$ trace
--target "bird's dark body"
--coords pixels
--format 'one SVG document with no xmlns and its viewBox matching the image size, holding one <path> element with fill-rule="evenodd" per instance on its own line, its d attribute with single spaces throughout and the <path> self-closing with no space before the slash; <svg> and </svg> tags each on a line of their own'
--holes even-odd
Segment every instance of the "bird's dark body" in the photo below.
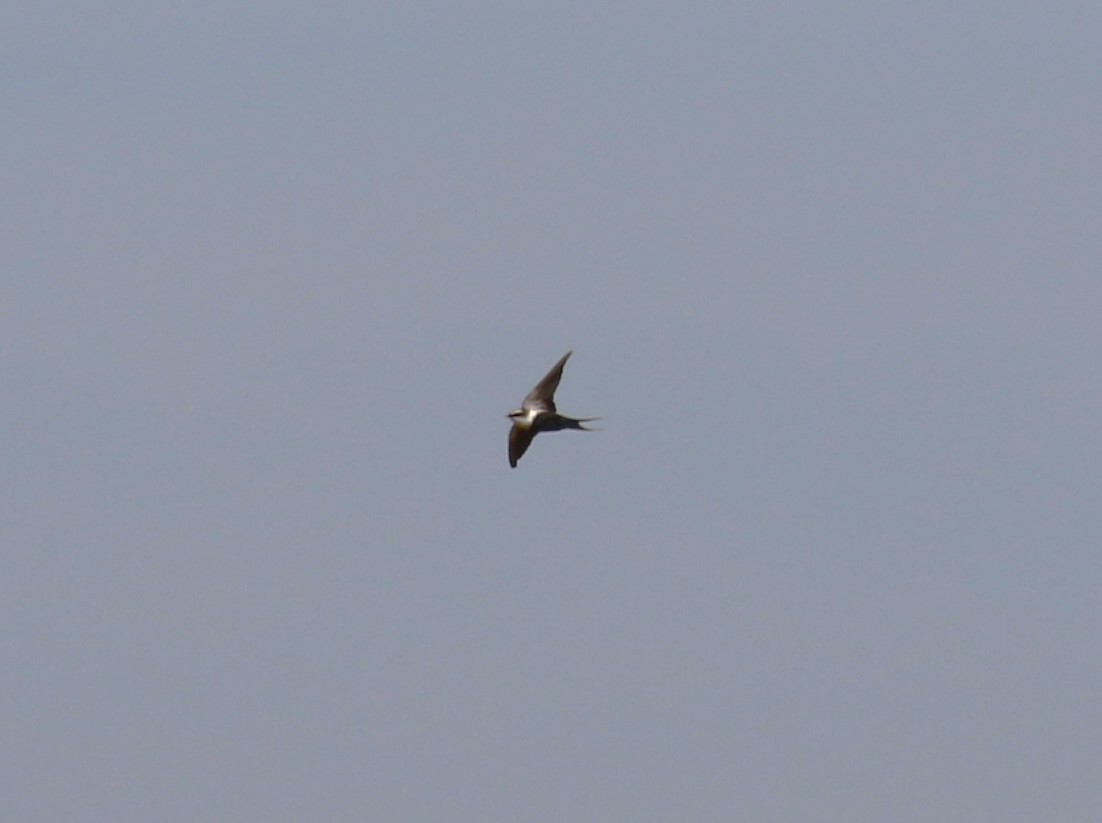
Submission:
<svg viewBox="0 0 1102 823">
<path fill-rule="evenodd" d="M 581 424 L 580 420 L 571 418 L 556 414 L 540 414 L 536 419 L 532 428 L 539 432 L 559 431 L 567 429 L 586 430 Z"/>
</svg>

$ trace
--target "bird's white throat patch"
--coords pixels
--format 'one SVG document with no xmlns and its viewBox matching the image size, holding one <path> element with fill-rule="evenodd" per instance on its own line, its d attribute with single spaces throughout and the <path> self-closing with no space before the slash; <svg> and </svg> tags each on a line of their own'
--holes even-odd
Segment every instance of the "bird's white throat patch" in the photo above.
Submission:
<svg viewBox="0 0 1102 823">
<path fill-rule="evenodd" d="M 524 414 L 515 416 L 512 418 L 515 424 L 524 428 L 530 428 L 534 422 L 539 413 L 537 409 L 528 408 L 530 409 L 524 409 Z"/>
</svg>

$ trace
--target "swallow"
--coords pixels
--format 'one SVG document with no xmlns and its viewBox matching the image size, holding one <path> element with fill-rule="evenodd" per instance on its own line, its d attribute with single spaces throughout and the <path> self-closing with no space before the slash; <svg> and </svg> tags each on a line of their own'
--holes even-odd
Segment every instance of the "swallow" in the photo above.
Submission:
<svg viewBox="0 0 1102 823">
<path fill-rule="evenodd" d="M 535 386 L 524 399 L 519 409 L 511 412 L 506 416 L 514 421 L 509 436 L 509 464 L 514 469 L 536 435 L 541 432 L 569 429 L 587 431 L 594 431 L 581 424 L 600 418 L 595 417 L 575 419 L 558 414 L 554 401 L 554 394 L 560 382 L 563 368 L 572 353 L 568 351 Z"/>
</svg>

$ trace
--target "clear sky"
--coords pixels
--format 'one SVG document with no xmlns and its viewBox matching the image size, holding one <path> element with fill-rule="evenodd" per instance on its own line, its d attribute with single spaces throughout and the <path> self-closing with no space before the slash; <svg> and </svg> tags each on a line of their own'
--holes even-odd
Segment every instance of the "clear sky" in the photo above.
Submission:
<svg viewBox="0 0 1102 823">
<path fill-rule="evenodd" d="M 2 817 L 22 821 L 1095 821 L 1102 812 L 1102 4 L 1080 2 L 924 3 L 33 2 L 9 2 L 1 13 L 0 556 Z M 574 349 L 556 399 L 566 414 L 603 416 L 601 432 L 541 435 L 515 471 L 507 465 L 505 416 L 565 350 Z"/>
</svg>

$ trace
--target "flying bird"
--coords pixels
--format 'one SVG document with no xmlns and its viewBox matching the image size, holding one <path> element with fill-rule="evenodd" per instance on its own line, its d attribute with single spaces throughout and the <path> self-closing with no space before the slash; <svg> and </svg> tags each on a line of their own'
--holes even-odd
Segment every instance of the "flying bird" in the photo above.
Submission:
<svg viewBox="0 0 1102 823">
<path fill-rule="evenodd" d="M 554 394 L 560 382 L 564 365 L 573 352 L 569 350 L 535 386 L 524 399 L 520 409 L 511 412 L 507 415 L 513 422 L 509 437 L 509 465 L 514 468 L 536 435 L 541 432 L 569 429 L 592 431 L 581 424 L 600 418 L 593 417 L 575 419 L 558 414 L 554 401 Z"/>
</svg>

